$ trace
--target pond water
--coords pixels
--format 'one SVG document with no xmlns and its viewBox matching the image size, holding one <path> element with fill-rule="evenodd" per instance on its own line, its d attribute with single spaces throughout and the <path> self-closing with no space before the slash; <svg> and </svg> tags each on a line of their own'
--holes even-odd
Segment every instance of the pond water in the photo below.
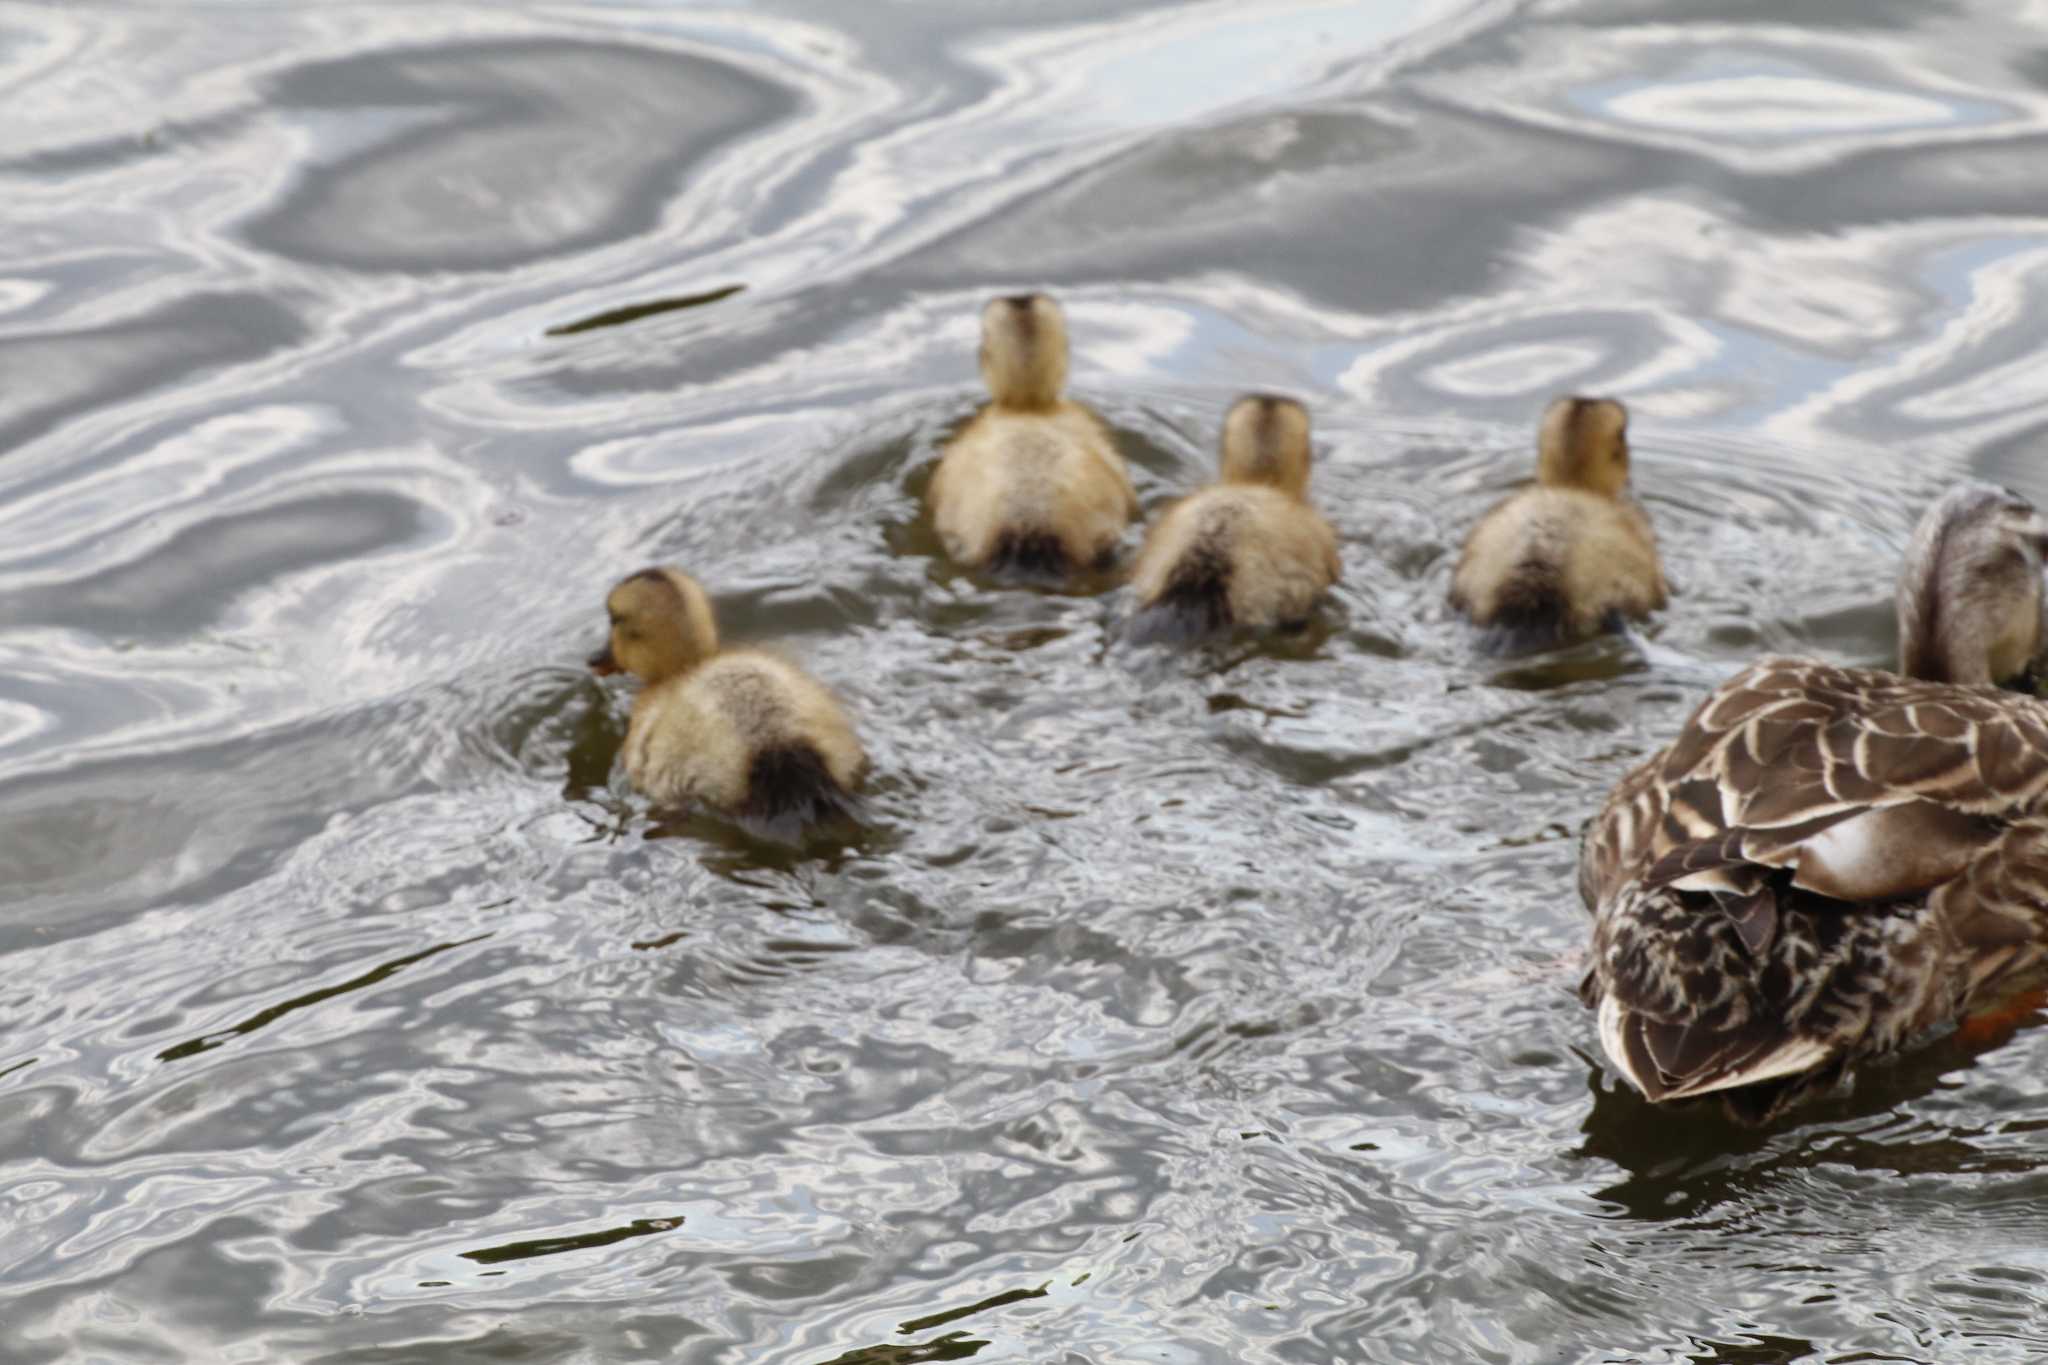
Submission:
<svg viewBox="0 0 2048 1365">
<path fill-rule="evenodd" d="M 1642 1104 L 1604 1072 L 1574 988 L 1587 926 L 1572 878 L 1577 831 L 1615 778 L 1670 733 L 1710 685 L 1765 649 L 1884 663 L 1898 552 L 1925 502 L 1966 473 L 2048 499 L 2039 316 L 2048 298 L 2048 55 L 2037 12 L 1980 2 L 1230 4 L 768 5 L 7 6 L 0 18 L 0 993 L 0 1360 L 39 1361 L 574 1362 L 2030 1361 L 2048 1355 L 2048 1033 L 1927 1049 L 1762 1132 Z M 1043 286 L 1067 305 L 1077 393 L 1111 422 L 1151 511 L 1208 475 L 1222 409 L 1252 387 L 1303 397 L 1317 421 L 1316 495 L 1341 533 L 1346 580 L 1305 637 L 1176 656 L 1111 648 L 1124 595 L 1003 590 L 939 563 L 917 497 L 941 442 L 976 405 L 975 316 L 988 295 Z M 711 588 L 730 638 L 779 641 L 846 697 L 879 764 L 870 833 L 802 856 L 749 843 L 710 819 L 658 825 L 612 773 L 626 696 L 583 672 L 612 579 L 653 561 L 683 564 Z M 1637 479 L 1681 595 L 1648 635 L 1514 667 L 1487 663 L 1441 604 L 1463 528 L 1526 473 L 1542 403 L 1573 389 L 1627 398 Z"/>
</svg>

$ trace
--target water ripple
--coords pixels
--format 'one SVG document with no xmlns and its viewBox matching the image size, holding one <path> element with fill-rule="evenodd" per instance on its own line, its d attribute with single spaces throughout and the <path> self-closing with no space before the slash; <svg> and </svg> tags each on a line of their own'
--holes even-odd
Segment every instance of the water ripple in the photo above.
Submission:
<svg viewBox="0 0 2048 1365">
<path fill-rule="evenodd" d="M 2033 454 L 2048 413 L 2030 358 L 2042 276 L 2042 66 L 2021 23 L 1976 4 L 1583 6 L 1053 5 L 1022 19 L 921 2 L 866 16 L 780 0 L 763 11 L 263 8 L 226 29 L 138 12 L 8 11 L 0 67 L 17 133 L 0 164 L 13 253 L 0 293 L 0 798 L 0 1221 L 8 1226 L 7 1359 L 671 1359 L 703 1362 L 2032 1359 L 2042 1354 L 2038 1038 L 1937 1044 L 1765 1132 L 1648 1107 L 1604 1072 L 1573 988 L 1584 964 L 1574 836 L 1602 790 L 1667 736 L 1711 685 L 1763 649 L 1889 660 L 1891 577 L 1920 507 L 1964 473 L 2048 495 Z M 1345 580 L 1307 632 L 1172 657 L 1116 645 L 1129 594 L 1008 590 L 945 564 L 920 499 L 941 444 L 979 402 L 973 319 L 990 291 L 1049 286 L 1069 307 L 1075 392 L 1103 410 L 1149 514 L 1209 476 L 1223 407 L 1247 387 L 1298 393 L 1316 414 L 1316 495 L 1340 532 Z M 731 640 L 776 643 L 846 696 L 876 761 L 871 829 L 811 855 L 766 849 L 712 819 L 657 819 L 616 775 L 625 694 L 587 675 L 608 582 L 646 562 L 682 562 L 706 582 Z M 1464 527 L 1530 471 L 1535 413 L 1565 388 L 1618 392 L 1678 598 L 1640 634 L 1516 665 L 1484 662 L 1442 602 Z"/>
</svg>

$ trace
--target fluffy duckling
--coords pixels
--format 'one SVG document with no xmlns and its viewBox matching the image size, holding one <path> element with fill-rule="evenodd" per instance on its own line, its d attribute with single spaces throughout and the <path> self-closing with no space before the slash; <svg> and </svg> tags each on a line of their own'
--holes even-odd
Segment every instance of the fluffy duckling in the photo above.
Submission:
<svg viewBox="0 0 2048 1365">
<path fill-rule="evenodd" d="M 1128 472 L 1101 422 L 1087 409 L 1061 396 L 1068 365 L 1068 342 L 1062 309 L 1042 293 L 994 299 L 983 308 L 980 365 L 992 399 L 947 446 L 926 492 L 936 529 L 949 557 L 962 566 L 1042 577 L 1064 577 L 1077 569 L 1108 568 L 1137 505 Z"/>
<path fill-rule="evenodd" d="M 1482 628 L 1481 647 L 1489 653 L 1516 653 L 1563 644 L 1619 627 L 1623 618 L 1641 618 L 1665 605 L 1668 593 L 1648 518 L 1628 494 L 1627 409 L 1617 400 L 1565 397 L 1550 403 L 1540 425 L 1537 482 L 1491 508 L 1469 535 L 1454 575 L 1448 602 Z"/>
<path fill-rule="evenodd" d="M 587 663 L 598 676 L 629 672 L 644 684 L 633 705 L 622 753 L 632 784 L 662 806 L 700 802 L 737 818 L 745 826 L 780 837 L 814 823 L 851 812 L 852 797 L 869 763 L 844 711 L 829 691 L 802 670 L 770 653 L 750 649 L 720 650 L 711 605 L 699 583 L 675 568 L 643 568 L 619 582 L 608 594 L 609 638 Z"/>
<path fill-rule="evenodd" d="M 1902 674 L 1931 682 L 2012 684 L 2032 671 L 2044 648 L 2043 522 L 2027 500 L 1996 485 L 1970 481 L 1949 491 L 1925 512 L 1910 540 L 1895 600 Z"/>
<path fill-rule="evenodd" d="M 1580 891 L 1594 917 L 1591 968 L 1581 988 L 1609 1059 L 1652 1102 L 1717 1093 L 1735 1118 L 1758 1123 L 1831 1086 L 1855 1064 L 1995 1005 L 2038 978 L 2048 958 L 2048 702 L 1990 685 L 2023 675 L 2042 650 L 2044 521 L 2024 498 L 1987 484 L 1966 484 L 1937 501 L 1914 532 L 1896 599 L 1903 676 L 1796 659 L 1764 659 L 1715 689 L 1668 747 L 1621 780 L 1586 833 L 1580 852 Z"/>
<path fill-rule="evenodd" d="M 1259 628 L 1303 623 L 1341 571 L 1335 534 L 1306 500 L 1311 458 L 1308 411 L 1299 403 L 1269 394 L 1241 397 L 1226 414 L 1221 441 L 1221 481 L 1175 504 L 1152 529 L 1132 573 L 1138 608 L 1129 628 L 1132 640 L 1178 642 L 1238 626 Z"/>
</svg>

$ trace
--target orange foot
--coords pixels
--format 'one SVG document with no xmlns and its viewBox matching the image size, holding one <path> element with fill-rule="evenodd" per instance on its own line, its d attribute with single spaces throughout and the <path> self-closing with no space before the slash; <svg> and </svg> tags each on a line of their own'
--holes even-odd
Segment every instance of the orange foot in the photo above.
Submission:
<svg viewBox="0 0 2048 1365">
<path fill-rule="evenodd" d="M 1992 1008 L 1965 1018 L 1958 1026 L 1957 1033 L 1962 1040 L 1973 1045 L 1992 1046 L 2006 1043 L 2026 1019 L 2048 1004 L 2048 987 L 2037 987 L 2016 994 Z"/>
</svg>

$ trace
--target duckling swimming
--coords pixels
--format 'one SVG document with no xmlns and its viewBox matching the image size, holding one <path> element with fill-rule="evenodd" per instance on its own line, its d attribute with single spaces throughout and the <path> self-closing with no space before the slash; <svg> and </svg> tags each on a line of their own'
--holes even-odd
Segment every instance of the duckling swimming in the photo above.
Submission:
<svg viewBox="0 0 2048 1365">
<path fill-rule="evenodd" d="M 1567 643 L 1621 626 L 1623 618 L 1639 619 L 1665 606 L 1668 593 L 1648 518 L 1630 496 L 1626 409 L 1618 400 L 1566 397 L 1549 404 L 1540 426 L 1537 482 L 1491 508 L 1470 533 L 1455 572 L 1448 602 L 1482 628 L 1481 648 L 1490 653 L 1518 653 Z"/>
<path fill-rule="evenodd" d="M 2024 674 L 2042 653 L 2045 523 L 2025 498 L 1976 482 L 1953 490 L 1930 508 L 1913 535 L 1896 598 L 1902 669 L 1908 676 L 1797 659 L 1763 659 L 1716 688 L 1666 748 L 1622 779 L 1584 835 L 1579 861 L 1580 893 L 1593 914 L 1592 966 L 1581 989 L 1611 1063 L 1651 1102 L 1718 1093 L 1734 1117 L 1757 1123 L 1830 1086 L 1860 1060 L 1900 1049 L 1930 1031 L 1990 1007 L 2038 978 L 2048 957 L 2048 702 L 1991 686 Z"/>
<path fill-rule="evenodd" d="M 1226 414 L 1221 443 L 1221 481 L 1186 498 L 1168 510 L 1149 534 L 1132 574 L 1138 607 L 1129 634 L 1135 641 L 1183 641 L 1237 626 L 1264 627 L 1305 623 L 1319 598 L 1342 573 L 1334 531 L 1306 500 L 1311 460 L 1308 413 L 1301 404 L 1269 394 L 1241 397 Z"/>
<path fill-rule="evenodd" d="M 622 754 L 633 785 L 660 805 L 705 804 L 736 818 L 745 826 L 780 837 L 817 822 L 848 813 L 869 761 L 845 713 L 830 691 L 799 668 L 769 653 L 751 649 L 720 650 L 710 600 L 693 578 L 672 567 L 642 569 L 619 582 L 607 596 L 610 630 L 607 644 L 587 661 L 599 677 L 625 671 L 644 683 L 632 709 Z"/>
<path fill-rule="evenodd" d="M 1136 497 L 1125 465 L 1100 421 L 1085 408 L 1060 396 L 1068 367 L 1068 342 L 1062 309 L 1044 294 L 993 299 L 983 310 L 980 366 L 993 399 L 951 440 L 926 490 L 936 529 L 949 557 L 962 566 L 1043 577 L 1064 577 L 1076 570 L 1106 568 L 1113 562 L 1125 527 L 1137 512 Z"/>
</svg>

